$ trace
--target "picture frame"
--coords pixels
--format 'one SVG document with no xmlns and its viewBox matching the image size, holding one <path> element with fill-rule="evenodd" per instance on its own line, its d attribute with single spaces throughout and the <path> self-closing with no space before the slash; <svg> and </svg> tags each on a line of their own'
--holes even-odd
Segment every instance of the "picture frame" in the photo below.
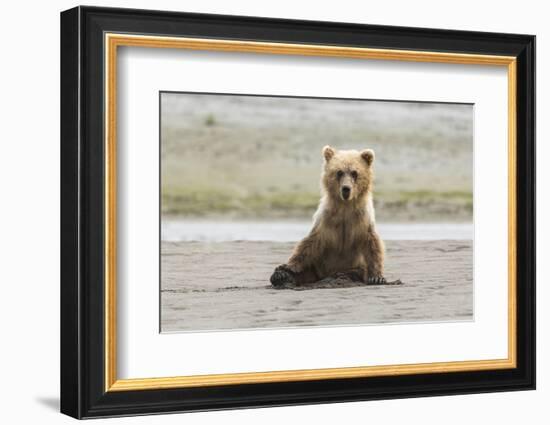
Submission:
<svg viewBox="0 0 550 425">
<path fill-rule="evenodd" d="M 154 11 L 80 6 L 61 13 L 61 409 L 62 413 L 78 418 L 83 418 L 338 402 L 535 389 L 535 37 L 530 35 L 443 30 Z M 118 108 L 117 97 L 117 54 L 120 48 L 131 46 L 152 49 L 174 49 L 312 57 L 349 58 L 407 63 L 481 65 L 503 67 L 507 71 L 508 97 L 508 207 L 506 213 L 508 224 L 507 358 L 355 367 L 337 367 L 160 377 L 150 376 L 132 379 L 120 379 L 117 374 L 117 341 L 120 336 L 117 326 L 117 219 L 117 131 Z"/>
</svg>

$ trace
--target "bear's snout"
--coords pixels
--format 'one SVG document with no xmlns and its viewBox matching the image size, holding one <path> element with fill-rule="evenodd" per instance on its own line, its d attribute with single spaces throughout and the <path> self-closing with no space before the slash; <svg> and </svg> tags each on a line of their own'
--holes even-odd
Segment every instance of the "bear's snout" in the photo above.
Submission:
<svg viewBox="0 0 550 425">
<path fill-rule="evenodd" d="M 351 187 L 349 186 L 344 185 L 341 189 L 342 198 L 347 201 L 350 197 L 351 193 Z"/>
</svg>

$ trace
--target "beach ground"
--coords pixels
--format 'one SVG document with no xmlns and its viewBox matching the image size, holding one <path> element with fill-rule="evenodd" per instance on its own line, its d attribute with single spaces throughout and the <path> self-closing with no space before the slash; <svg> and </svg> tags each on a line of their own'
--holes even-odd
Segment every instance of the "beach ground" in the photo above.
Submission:
<svg viewBox="0 0 550 425">
<path fill-rule="evenodd" d="M 433 240 L 429 241 L 403 240 L 386 241 L 386 279 L 401 280 L 404 285 L 392 286 L 368 286 L 316 289 L 301 291 L 275 289 L 270 286 L 269 277 L 276 266 L 285 262 L 295 243 L 287 242 L 236 241 L 228 242 L 161 242 L 161 332 L 245 329 L 314 326 L 356 325 L 390 323 L 461 321 L 473 319 L 473 253 L 471 240 Z"/>
</svg>

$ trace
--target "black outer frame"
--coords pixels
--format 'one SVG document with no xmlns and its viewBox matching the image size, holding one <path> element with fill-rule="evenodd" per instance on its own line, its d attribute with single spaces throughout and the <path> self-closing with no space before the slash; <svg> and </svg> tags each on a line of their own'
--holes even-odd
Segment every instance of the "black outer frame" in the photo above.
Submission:
<svg viewBox="0 0 550 425">
<path fill-rule="evenodd" d="M 77 418 L 82 418 L 284 405 L 288 405 L 535 389 L 535 36 L 524 35 L 366 25 L 124 9 L 85 7 L 80 6 L 61 13 L 61 412 Z M 254 384 L 193 388 L 115 392 L 104 392 L 104 145 L 104 69 L 103 32 L 112 32 L 344 46 L 517 56 L 517 342 L 517 368 L 506 370 L 425 374 L 296 382 Z"/>
</svg>

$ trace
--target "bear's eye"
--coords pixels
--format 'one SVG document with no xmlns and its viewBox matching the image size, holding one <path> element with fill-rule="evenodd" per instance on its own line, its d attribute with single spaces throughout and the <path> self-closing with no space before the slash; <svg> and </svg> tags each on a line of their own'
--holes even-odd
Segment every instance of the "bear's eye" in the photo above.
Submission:
<svg viewBox="0 0 550 425">
<path fill-rule="evenodd" d="M 357 179 L 358 175 L 357 171 L 352 171 L 351 174 L 352 178 L 355 180 Z"/>
<path fill-rule="evenodd" d="M 342 170 L 339 170 L 337 173 L 337 178 L 340 179 L 343 177 L 344 173 Z"/>
</svg>

